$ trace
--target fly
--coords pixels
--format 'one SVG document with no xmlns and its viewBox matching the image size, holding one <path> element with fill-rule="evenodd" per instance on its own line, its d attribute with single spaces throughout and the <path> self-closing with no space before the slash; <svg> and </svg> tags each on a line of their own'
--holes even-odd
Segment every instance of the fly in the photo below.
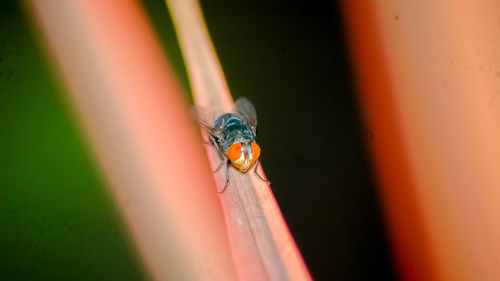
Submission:
<svg viewBox="0 0 500 281">
<path fill-rule="evenodd" d="M 255 109 L 251 102 L 245 98 L 239 98 L 235 103 L 231 113 L 223 113 L 216 118 L 211 126 L 208 120 L 203 120 L 201 112 L 196 112 L 197 118 L 202 128 L 208 131 L 210 142 L 216 149 L 222 161 L 214 173 L 218 171 L 226 163 L 226 182 L 223 189 L 217 193 L 222 193 L 229 184 L 229 165 L 231 164 L 241 172 L 246 173 L 254 166 L 254 173 L 263 181 L 270 183 L 259 174 L 257 170 L 261 150 L 256 141 L 257 117 Z"/>
</svg>

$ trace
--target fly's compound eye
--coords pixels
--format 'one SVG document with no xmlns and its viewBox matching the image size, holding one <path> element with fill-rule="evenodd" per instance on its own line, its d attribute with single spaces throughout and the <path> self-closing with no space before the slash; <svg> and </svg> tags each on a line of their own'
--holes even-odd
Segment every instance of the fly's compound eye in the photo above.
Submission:
<svg viewBox="0 0 500 281">
<path fill-rule="evenodd" d="M 252 154 L 254 162 L 255 161 L 259 158 L 261 150 L 259 146 L 255 143 L 253 143 L 251 144 L 252 150 Z"/>
<path fill-rule="evenodd" d="M 228 148 L 227 155 L 228 157 L 233 163 L 240 158 L 242 153 L 241 148 L 241 143 L 235 143 Z"/>
</svg>

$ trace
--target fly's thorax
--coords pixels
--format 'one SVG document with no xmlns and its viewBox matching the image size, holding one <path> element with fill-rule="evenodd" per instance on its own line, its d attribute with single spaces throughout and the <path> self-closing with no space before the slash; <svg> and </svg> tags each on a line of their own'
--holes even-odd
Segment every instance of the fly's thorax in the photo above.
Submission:
<svg viewBox="0 0 500 281">
<path fill-rule="evenodd" d="M 254 142 L 238 142 L 231 145 L 226 152 L 226 153 L 232 164 L 234 166 L 242 172 L 245 173 L 253 166 L 258 159 L 260 155 L 260 147 Z"/>
<path fill-rule="evenodd" d="M 238 116 L 233 114 L 228 113 L 223 115 L 220 119 L 221 127 L 221 133 L 220 142 L 225 152 L 228 150 L 230 146 L 236 143 L 250 143 L 255 142 L 255 136 L 248 125 Z"/>
</svg>

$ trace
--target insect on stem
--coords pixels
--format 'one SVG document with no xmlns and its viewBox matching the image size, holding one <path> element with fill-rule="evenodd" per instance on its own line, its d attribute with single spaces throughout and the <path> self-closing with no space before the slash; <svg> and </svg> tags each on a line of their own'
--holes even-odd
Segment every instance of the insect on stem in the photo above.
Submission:
<svg viewBox="0 0 500 281">
<path fill-rule="evenodd" d="M 223 189 L 217 193 L 221 194 L 226 189 L 229 183 L 229 165 L 231 165 L 244 174 L 255 165 L 254 173 L 263 181 L 269 184 L 270 183 L 257 172 L 257 168 L 261 149 L 256 142 L 257 126 L 257 117 L 255 109 L 251 102 L 245 98 L 240 98 L 235 103 L 231 112 L 223 113 L 219 115 L 211 114 L 206 109 L 200 108 L 194 108 L 190 111 L 198 121 L 201 128 L 205 130 L 210 136 L 210 142 L 217 151 L 218 154 L 223 161 L 213 173 L 217 172 L 222 166 L 227 159 L 226 168 L 226 182 Z M 209 120 L 207 116 L 218 116 L 213 120 Z"/>
</svg>

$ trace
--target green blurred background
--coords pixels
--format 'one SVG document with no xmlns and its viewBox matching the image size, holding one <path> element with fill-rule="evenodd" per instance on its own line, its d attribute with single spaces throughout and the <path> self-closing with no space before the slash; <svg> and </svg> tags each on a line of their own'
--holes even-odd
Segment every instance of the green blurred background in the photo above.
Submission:
<svg viewBox="0 0 500 281">
<path fill-rule="evenodd" d="M 233 1 L 211 0 L 201 3 L 208 26 L 234 97 L 246 96 L 254 102 L 259 116 L 259 141 L 262 148 L 262 162 L 280 207 L 315 280 L 395 280 L 368 158 L 364 145 L 366 131 L 362 129 L 356 103 L 354 87 L 339 9 L 335 1 Z M 64 95 L 34 32 L 20 5 L 13 1 L 0 1 L 0 280 L 148 280 L 124 228 L 77 124 L 65 102 Z M 162 0 L 144 0 L 143 4 L 189 98 L 189 87 L 182 59 L 169 15 Z"/>
<path fill-rule="evenodd" d="M 82 135 L 49 68 L 48 62 L 21 7 L 14 1 L 0 1 L 0 216 L 0 280 L 145 280 L 141 267 L 125 235 L 124 229 L 101 177 L 88 152 Z"/>
</svg>

